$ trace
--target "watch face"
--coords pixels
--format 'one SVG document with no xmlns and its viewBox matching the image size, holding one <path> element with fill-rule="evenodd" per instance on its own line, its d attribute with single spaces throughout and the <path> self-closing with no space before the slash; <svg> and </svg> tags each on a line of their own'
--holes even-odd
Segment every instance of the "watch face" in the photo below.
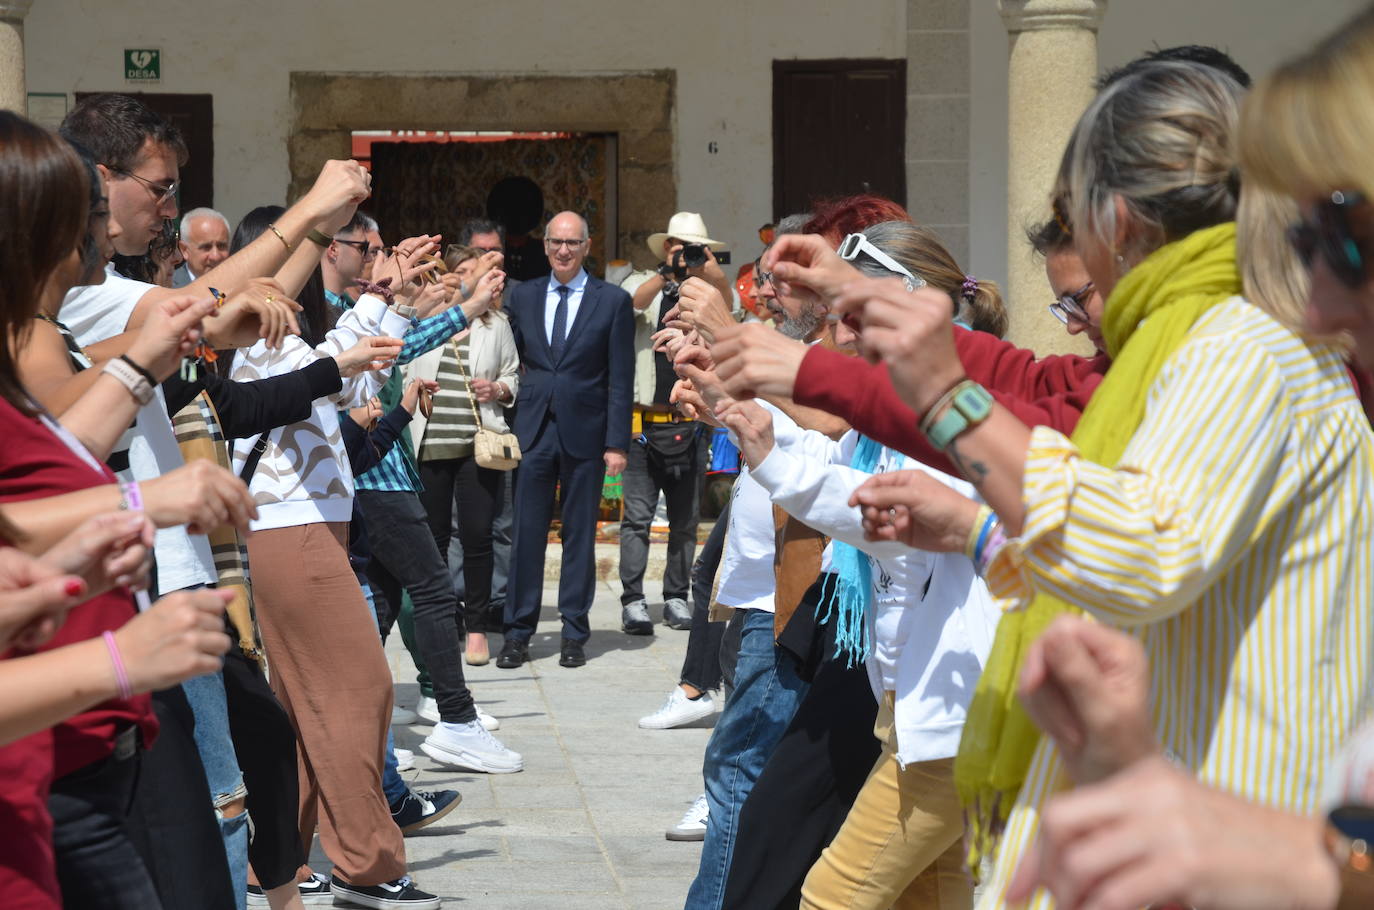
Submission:
<svg viewBox="0 0 1374 910">
<path fill-rule="evenodd" d="M 1328 819 L 1332 827 L 1351 840 L 1362 840 L 1374 845 L 1374 807 L 1356 804 L 1346 804 L 1333 809 L 1330 813 Z"/>
<path fill-rule="evenodd" d="M 954 397 L 954 405 L 970 420 L 975 422 L 983 420 L 990 414 L 991 406 L 991 397 L 981 386 L 971 386 L 961 389 Z"/>
</svg>

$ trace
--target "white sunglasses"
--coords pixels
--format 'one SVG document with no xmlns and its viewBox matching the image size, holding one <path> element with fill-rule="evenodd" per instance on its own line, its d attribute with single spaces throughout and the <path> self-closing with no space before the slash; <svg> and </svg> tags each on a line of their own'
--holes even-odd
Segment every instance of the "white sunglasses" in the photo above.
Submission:
<svg viewBox="0 0 1374 910">
<path fill-rule="evenodd" d="M 866 254 L 880 265 L 888 270 L 904 277 L 904 283 L 908 291 L 913 291 L 928 284 L 925 280 L 906 269 L 873 244 L 861 233 L 853 233 L 846 236 L 839 246 L 837 251 L 839 256 L 846 261 L 852 261 L 861 253 Z"/>
</svg>

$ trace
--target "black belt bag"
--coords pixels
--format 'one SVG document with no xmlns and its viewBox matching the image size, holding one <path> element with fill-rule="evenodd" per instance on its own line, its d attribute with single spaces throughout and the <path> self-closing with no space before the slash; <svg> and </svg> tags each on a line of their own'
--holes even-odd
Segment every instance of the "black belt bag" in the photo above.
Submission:
<svg viewBox="0 0 1374 910">
<path fill-rule="evenodd" d="M 690 473 L 695 473 L 698 469 L 696 453 L 700 426 L 697 422 L 678 423 L 644 423 L 643 430 L 649 462 L 677 480 Z"/>
</svg>

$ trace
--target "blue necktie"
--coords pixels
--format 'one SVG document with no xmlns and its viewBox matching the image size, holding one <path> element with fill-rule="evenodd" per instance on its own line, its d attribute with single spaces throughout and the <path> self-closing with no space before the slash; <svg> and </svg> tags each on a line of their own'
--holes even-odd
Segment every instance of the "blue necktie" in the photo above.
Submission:
<svg viewBox="0 0 1374 910">
<path fill-rule="evenodd" d="M 564 349 L 567 326 L 569 287 L 565 285 L 559 285 L 556 289 L 559 296 L 554 318 L 550 343 L 551 358 L 555 365 L 559 363 Z"/>
</svg>

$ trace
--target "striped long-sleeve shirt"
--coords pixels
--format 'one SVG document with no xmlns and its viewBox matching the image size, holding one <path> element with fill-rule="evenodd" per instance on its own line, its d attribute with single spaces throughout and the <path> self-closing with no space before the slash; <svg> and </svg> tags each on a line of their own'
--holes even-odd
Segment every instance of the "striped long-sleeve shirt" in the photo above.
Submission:
<svg viewBox="0 0 1374 910">
<path fill-rule="evenodd" d="M 1033 432 L 1024 475 L 1025 528 L 993 563 L 989 586 L 1009 607 L 1024 605 L 1035 590 L 1048 591 L 1108 624 L 1135 631 L 1151 662 L 1154 722 L 1161 743 L 1202 780 L 1262 804 L 1304 813 L 1315 809 L 1324 771 L 1343 740 L 1368 716 L 1374 594 L 1374 439 L 1339 356 L 1331 349 L 1309 346 L 1248 303 L 1236 297 L 1205 315 L 1148 389 L 1147 414 L 1116 466 L 1085 463 L 1067 438 L 1042 426 Z M 1051 742 L 1042 740 L 1003 838 L 995 871 L 979 907 L 1001 906 L 1010 875 L 1035 836 L 1041 804 L 1068 783 Z M 1043 891 L 1030 907 L 1053 906 Z"/>
<path fill-rule="evenodd" d="M 356 478 L 356 489 L 396 492 L 415 492 L 421 489 L 413 447 L 407 430 L 379 464 Z M 468 324 L 462 309 L 456 305 L 423 320 L 412 320 L 410 329 L 404 334 L 402 351 L 397 360 L 397 366 L 404 365 L 444 343 L 451 337 L 467 328 Z M 405 383 L 400 370 L 394 370 L 379 394 L 384 410 L 389 410 L 399 403 Z M 346 310 L 352 305 L 347 297 L 326 290 L 326 297 L 332 305 Z"/>
</svg>

